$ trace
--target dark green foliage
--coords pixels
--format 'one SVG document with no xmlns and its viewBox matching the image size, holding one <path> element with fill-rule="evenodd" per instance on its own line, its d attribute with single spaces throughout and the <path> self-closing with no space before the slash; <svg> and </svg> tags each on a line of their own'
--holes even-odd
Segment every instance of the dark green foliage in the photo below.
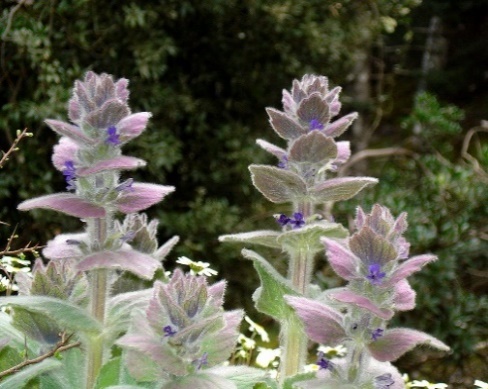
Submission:
<svg viewBox="0 0 488 389">
<path fill-rule="evenodd" d="M 326 75 L 335 84 L 346 85 L 343 114 L 362 108 L 370 114 L 379 106 L 386 115 L 369 143 L 369 148 L 403 146 L 416 156 L 371 160 L 366 173 L 381 180 L 377 186 L 334 210 L 337 221 L 345 223 L 359 201 L 365 208 L 377 201 L 397 213 L 408 211 L 410 228 L 407 232 L 414 253 L 432 252 L 441 258 L 413 278 L 413 287 L 419 292 L 416 313 L 399 315 L 403 324 L 428 331 L 454 348 L 453 357 L 441 360 L 449 372 L 455 364 L 470 374 L 467 366 L 476 353 L 487 351 L 472 351 L 487 335 L 486 245 L 487 185 L 470 164 L 461 161 L 460 151 L 465 131 L 486 116 L 485 67 L 479 65 L 486 56 L 486 0 L 458 2 L 427 0 L 415 10 L 416 0 L 338 1 L 224 0 L 208 1 L 121 1 L 57 0 L 27 3 L 15 9 L 17 2 L 4 0 L 0 13 L 0 150 L 7 149 L 17 130 L 27 127 L 35 134 L 0 172 L 0 219 L 14 226 L 18 224 L 19 241 L 44 243 L 58 233 L 76 231 L 80 226 L 78 220 L 44 210 L 20 215 L 15 206 L 26 198 L 64 190 L 63 175 L 53 169 L 49 156 L 58 137 L 42 123 L 47 118 L 66 120 L 66 106 L 73 81 L 90 69 L 130 79 L 132 110 L 153 112 L 148 131 L 128 147 L 127 153 L 148 160 L 148 167 L 134 174 L 134 179 L 176 186 L 177 190 L 159 207 L 149 210 L 150 217 L 160 218 L 160 242 L 177 233 L 182 239 L 165 266 L 170 270 L 178 254 L 213 263 L 220 277 L 229 279 L 232 305 L 251 307 L 250 296 L 258 282 L 251 263 L 240 258 L 240 246 L 218 244 L 217 235 L 261 228 L 276 228 L 272 214 L 290 210 L 270 205 L 252 188 L 247 166 L 252 163 L 272 163 L 254 142 L 259 137 L 283 145 L 268 124 L 264 107 L 278 107 L 282 88 L 289 88 L 291 80 L 309 72 Z M 428 86 L 443 99 L 427 94 L 419 96 L 412 115 L 399 124 L 412 109 L 422 52 L 426 36 L 411 27 L 426 27 L 432 15 L 442 16 L 450 44 L 447 66 L 428 75 Z M 371 88 L 378 92 L 374 104 L 360 105 L 351 93 L 356 55 L 360 48 L 370 51 L 373 72 L 387 71 L 383 78 L 371 74 Z M 479 147 L 469 151 L 487 171 L 488 148 L 479 134 Z M 0 248 L 12 230 L 0 225 Z M 466 121 L 456 107 L 438 102 L 445 99 L 466 109 Z M 446 375 L 435 376 L 425 370 L 422 378 L 444 381 Z M 404 46 L 404 35 L 411 35 L 411 51 Z M 398 76 L 395 71 L 408 69 L 408 76 Z M 266 257 L 276 265 L 281 259 L 271 255 Z M 413 134 L 414 125 L 421 124 L 421 132 Z M 398 26 L 393 34 L 385 35 L 397 22 Z"/>
</svg>

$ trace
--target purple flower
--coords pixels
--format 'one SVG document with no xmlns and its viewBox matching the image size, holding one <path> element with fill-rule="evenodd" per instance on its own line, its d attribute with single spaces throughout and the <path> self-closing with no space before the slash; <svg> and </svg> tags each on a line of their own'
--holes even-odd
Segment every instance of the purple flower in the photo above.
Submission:
<svg viewBox="0 0 488 389">
<path fill-rule="evenodd" d="M 392 378 L 392 377 L 391 373 L 387 373 L 379 376 L 375 377 L 374 381 L 375 389 L 389 389 L 395 382 Z"/>
<path fill-rule="evenodd" d="M 285 215 L 283 214 L 278 215 L 280 216 L 275 216 L 277 222 L 283 227 L 290 223 L 291 219 Z"/>
<path fill-rule="evenodd" d="M 280 161 L 277 166 L 280 168 L 285 169 L 289 168 L 288 167 L 288 159 L 286 155 L 285 156 L 284 155 Z"/>
<path fill-rule="evenodd" d="M 309 127 L 310 131 L 317 130 L 322 130 L 324 129 L 324 125 L 318 120 L 316 119 L 312 119 L 309 123 Z"/>
<path fill-rule="evenodd" d="M 115 126 L 109 126 L 107 130 L 108 137 L 107 138 L 105 141 L 105 143 L 115 146 L 119 145 L 120 143 L 119 135 L 117 134 L 117 130 Z"/>
<path fill-rule="evenodd" d="M 197 370 L 200 370 L 203 366 L 208 364 L 208 353 L 206 352 L 205 351 L 201 357 L 193 361 L 192 363 L 196 366 Z"/>
<path fill-rule="evenodd" d="M 384 329 L 378 328 L 374 330 L 371 335 L 373 341 L 375 341 L 379 338 L 383 336 Z"/>
<path fill-rule="evenodd" d="M 299 212 L 293 214 L 293 218 L 291 218 L 289 223 L 293 226 L 294 230 L 295 229 L 302 227 L 305 223 L 305 221 L 303 217 L 303 214 Z"/>
<path fill-rule="evenodd" d="M 316 363 L 319 367 L 321 369 L 327 370 L 328 369 L 332 369 L 332 362 L 331 362 L 324 357 L 324 353 L 323 352 L 319 352 L 318 357 L 318 359 Z"/>
<path fill-rule="evenodd" d="M 116 191 L 121 192 L 127 191 L 129 192 L 133 192 L 134 190 L 133 186 L 134 180 L 131 178 L 127 180 L 118 185 L 115 189 Z"/>
<path fill-rule="evenodd" d="M 76 188 L 75 184 L 76 176 L 76 169 L 72 160 L 69 160 L 64 163 L 64 168 L 62 171 L 65 178 L 66 183 L 68 184 L 66 189 L 69 190 L 75 190 Z"/>
<path fill-rule="evenodd" d="M 381 272 L 381 267 L 379 264 L 375 263 L 369 266 L 369 273 L 366 277 L 370 282 L 370 283 L 374 285 L 378 285 L 381 284 L 382 280 L 386 275 L 386 273 L 385 272 Z"/>
<path fill-rule="evenodd" d="M 277 222 L 282 226 L 290 225 L 295 229 L 302 227 L 305 223 L 305 221 L 303 217 L 303 214 L 299 212 L 293 214 L 293 217 L 290 218 L 283 214 L 277 215 L 275 217 Z"/>
<path fill-rule="evenodd" d="M 163 330 L 165 334 L 164 337 L 171 337 L 175 335 L 176 335 L 177 332 L 169 325 L 168 325 L 164 327 Z"/>
</svg>

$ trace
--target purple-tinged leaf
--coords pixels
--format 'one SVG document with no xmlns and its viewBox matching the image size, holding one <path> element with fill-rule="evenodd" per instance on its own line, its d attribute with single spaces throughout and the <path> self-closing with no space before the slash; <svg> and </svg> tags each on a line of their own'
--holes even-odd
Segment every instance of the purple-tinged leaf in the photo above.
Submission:
<svg viewBox="0 0 488 389">
<path fill-rule="evenodd" d="M 253 185 L 269 200 L 276 203 L 286 203 L 301 200 L 307 193 L 307 189 L 305 181 L 298 175 L 290 171 L 269 166 L 263 165 L 251 165 L 249 169 L 251 173 Z"/>
<path fill-rule="evenodd" d="M 351 252 L 355 254 L 364 263 L 368 265 L 375 264 L 383 265 L 397 258 L 398 254 L 393 245 L 381 236 L 375 233 L 372 229 L 365 225 L 361 230 L 353 235 L 349 241 L 349 245 Z"/>
<path fill-rule="evenodd" d="M 199 317 L 199 319 L 190 323 L 180 330 L 175 333 L 171 338 L 175 344 L 185 344 L 189 345 L 193 343 L 197 344 L 202 342 L 206 335 L 217 332 L 220 334 L 225 324 L 222 313 L 218 312 L 210 316 L 204 317 Z M 215 342 L 215 337 L 210 336 L 208 341 Z M 237 334 L 234 340 L 237 340 Z M 223 360 L 218 361 L 223 363 Z"/>
<path fill-rule="evenodd" d="M 96 109 L 96 105 L 91 98 L 91 94 L 87 90 L 84 82 L 77 80 L 76 82 L 75 80 L 74 95 L 76 97 L 79 104 L 80 112 L 82 111 L 82 114 L 85 114 Z"/>
<path fill-rule="evenodd" d="M 165 309 L 172 324 L 173 324 L 179 328 L 183 328 L 190 325 L 191 321 L 188 317 L 186 313 L 177 300 L 165 286 L 161 286 L 158 291 L 158 302 L 163 305 Z M 155 320 L 157 318 L 153 315 L 155 314 L 154 306 L 151 302 L 147 312 L 148 319 L 153 327 L 158 324 Z M 172 283 L 174 280 L 174 276 L 171 281 Z"/>
<path fill-rule="evenodd" d="M 139 112 L 125 117 L 119 122 L 116 125 L 119 134 L 121 138 L 122 142 L 126 142 L 140 135 L 145 129 L 148 121 L 152 114 L 148 112 Z"/>
<path fill-rule="evenodd" d="M 346 335 L 342 326 L 343 320 L 343 315 L 324 304 L 317 301 L 302 297 L 289 296 L 285 296 L 286 301 L 294 310 L 303 323 L 308 337 L 312 340 L 318 343 L 332 345 L 336 345 L 343 341 Z"/>
<path fill-rule="evenodd" d="M 340 166 L 347 162 L 351 155 L 350 142 L 348 141 L 338 141 L 340 142 L 336 142 L 337 150 L 337 156 L 332 163 L 334 169 L 336 169 Z"/>
<path fill-rule="evenodd" d="M 53 210 L 80 218 L 100 218 L 105 217 L 105 209 L 97 205 L 91 203 L 71 193 L 60 193 L 56 194 L 48 195 L 26 200 L 18 205 L 18 209 L 22 211 L 26 211 L 39 208 Z"/>
<path fill-rule="evenodd" d="M 116 207 L 120 212 L 127 213 L 134 213 L 145 209 L 159 202 L 167 195 L 176 189 L 172 186 L 167 186 L 145 183 L 133 183 L 131 191 L 125 191 L 119 198 L 116 203 Z"/>
<path fill-rule="evenodd" d="M 376 184 L 379 181 L 375 178 L 367 177 L 347 177 L 343 178 L 336 178 L 328 180 L 318 184 L 311 189 L 310 194 L 316 203 L 322 203 L 330 201 L 338 201 L 347 200 L 353 197 L 363 189 L 369 186 Z"/>
<path fill-rule="evenodd" d="M 211 303 L 214 307 L 218 308 L 222 307 L 222 306 L 224 302 L 224 295 L 227 284 L 226 281 L 221 281 L 216 283 L 215 283 L 208 287 L 208 293 L 211 298 L 212 299 L 208 302 Z"/>
<path fill-rule="evenodd" d="M 316 120 L 322 124 L 326 124 L 330 119 L 329 108 L 327 103 L 323 99 L 320 92 L 315 92 L 310 95 L 302 100 L 299 104 L 297 110 L 297 115 L 299 118 L 309 124 L 312 120 Z"/>
<path fill-rule="evenodd" d="M 283 159 L 286 155 L 286 150 L 285 150 L 266 141 L 257 138 L 256 142 L 261 148 L 278 158 L 279 160 Z"/>
<path fill-rule="evenodd" d="M 352 304 L 369 311 L 381 318 L 385 320 L 390 320 L 393 316 L 393 311 L 389 309 L 379 307 L 366 297 L 355 293 L 351 291 L 347 290 L 342 290 L 331 293 L 331 297 L 339 301 L 346 303 Z"/>
<path fill-rule="evenodd" d="M 321 241 L 326 247 L 327 258 L 332 268 L 336 273 L 338 275 L 348 281 L 358 278 L 358 270 L 360 263 L 360 259 L 355 256 L 351 251 L 335 240 L 323 237 Z"/>
<path fill-rule="evenodd" d="M 267 108 L 266 110 L 270 118 L 270 123 L 272 127 L 278 135 L 284 139 L 289 140 L 295 139 L 302 135 L 307 133 L 306 129 L 302 128 L 302 126 L 289 116 L 282 112 L 272 108 Z"/>
<path fill-rule="evenodd" d="M 70 120 L 74 123 L 80 124 L 79 123 L 81 117 L 80 114 L 80 105 L 77 97 L 73 97 L 69 100 L 68 107 L 68 115 Z"/>
<path fill-rule="evenodd" d="M 296 139 L 292 144 L 289 154 L 289 160 L 294 162 L 325 163 L 336 158 L 338 153 L 336 144 L 333 139 L 324 135 L 318 131 L 313 131 L 308 134 L 303 135 Z"/>
<path fill-rule="evenodd" d="M 66 162 L 70 161 L 74 161 L 76 154 L 79 149 L 78 145 L 75 141 L 68 137 L 62 136 L 59 140 L 58 144 L 54 146 L 53 150 L 52 161 L 55 168 L 59 171 L 63 171 L 66 167 Z"/>
<path fill-rule="evenodd" d="M 415 308 L 415 299 L 416 295 L 415 291 L 411 288 L 410 284 L 404 279 L 399 281 L 399 282 L 395 284 L 395 290 L 394 301 L 395 309 L 399 311 L 404 311 L 411 310 Z"/>
<path fill-rule="evenodd" d="M 121 333 L 126 332 L 131 319 L 131 315 L 134 310 L 145 310 L 147 307 L 155 291 L 152 289 L 146 289 L 123 293 L 120 293 L 110 298 L 108 302 L 107 319 L 105 323 L 105 336 L 119 337 Z"/>
<path fill-rule="evenodd" d="M 225 361 L 229 358 L 235 347 L 239 333 L 239 327 L 243 317 L 243 310 L 236 310 L 224 313 L 224 327 L 219 331 L 218 342 L 215 342 L 215 337 L 210 337 L 203 341 L 201 345 L 202 350 L 205 350 L 208 354 L 208 367 L 210 367 L 221 363 Z"/>
<path fill-rule="evenodd" d="M 78 269 L 81 271 L 87 271 L 101 268 L 116 269 L 128 271 L 142 278 L 150 280 L 154 275 L 155 271 L 161 267 L 161 263 L 149 255 L 138 252 L 134 250 L 126 249 L 122 249 L 117 251 L 103 251 L 92 254 L 84 258 L 78 265 Z"/>
<path fill-rule="evenodd" d="M 355 225 L 358 230 L 362 229 L 362 228 L 366 222 L 367 218 L 367 216 L 363 210 L 359 205 L 356 209 Z"/>
<path fill-rule="evenodd" d="M 53 239 L 48 242 L 46 247 L 44 248 L 42 252 L 45 257 L 52 260 L 69 259 L 69 258 L 78 259 L 83 255 L 80 249 L 80 244 L 85 242 L 88 237 L 86 233 L 78 233 L 74 234 L 59 234 Z"/>
<path fill-rule="evenodd" d="M 219 237 L 219 241 L 224 242 L 238 242 L 256 244 L 263 245 L 268 247 L 277 248 L 281 248 L 281 244 L 276 241 L 281 232 L 270 230 L 263 230 L 261 231 L 255 231 L 228 235 L 224 235 Z"/>
<path fill-rule="evenodd" d="M 82 177 L 98 173 L 105 171 L 114 170 L 130 170 L 139 168 L 145 166 L 147 163 L 143 160 L 138 158 L 127 156 L 119 156 L 114 158 L 100 161 L 86 168 L 81 168 L 77 170 L 77 176 Z"/>
<path fill-rule="evenodd" d="M 290 115 L 296 115 L 296 103 L 293 98 L 291 94 L 286 90 L 282 90 L 282 102 L 285 113 L 289 114 Z"/>
<path fill-rule="evenodd" d="M 118 98 L 125 102 L 127 102 L 129 96 L 129 92 L 128 88 L 129 80 L 124 78 L 121 78 L 115 82 L 115 93 Z"/>
<path fill-rule="evenodd" d="M 426 254 L 413 257 L 407 260 L 400 265 L 392 274 L 386 285 L 390 286 L 395 284 L 401 280 L 406 278 L 412 274 L 420 270 L 424 265 L 437 259 L 437 257 L 433 255 Z"/>
<path fill-rule="evenodd" d="M 165 370 L 173 374 L 182 376 L 186 374 L 186 367 L 179 357 L 175 355 L 171 348 L 161 341 L 149 326 L 147 321 L 144 316 L 139 316 L 133 315 L 134 320 L 128 333 L 120 338 L 116 343 L 130 352 L 132 350 L 147 356 Z M 138 372 L 132 364 L 126 364 L 130 372 L 136 378 L 138 378 Z M 136 360 L 131 358 L 132 362 Z"/>
<path fill-rule="evenodd" d="M 152 254 L 157 260 L 162 261 L 163 261 L 176 244 L 179 242 L 179 236 L 174 236 L 166 242 L 160 247 Z"/>
<path fill-rule="evenodd" d="M 382 337 L 368 345 L 368 348 L 373 357 L 381 362 L 390 361 L 394 361 L 418 345 L 424 344 L 438 349 L 444 351 L 450 351 L 449 347 L 439 340 L 423 332 L 405 328 L 396 328 L 392 329 L 386 330 Z"/>
<path fill-rule="evenodd" d="M 347 115 L 329 124 L 324 130 L 324 134 L 331 137 L 337 137 L 343 134 L 357 117 L 359 113 L 355 112 Z"/>
<path fill-rule="evenodd" d="M 102 130 L 102 129 L 106 129 L 111 126 L 114 126 L 124 118 L 130 114 L 130 110 L 126 104 L 117 99 L 112 99 L 107 101 L 99 108 L 87 114 L 84 118 L 84 122 L 85 122 L 94 128 Z"/>
<path fill-rule="evenodd" d="M 331 103 L 338 100 L 340 94 L 342 90 L 342 87 L 338 86 L 330 90 L 325 97 L 325 101 L 330 104 Z"/>
<path fill-rule="evenodd" d="M 79 127 L 61 121 L 50 119 L 45 120 L 45 122 L 52 130 L 63 136 L 70 138 L 76 142 L 84 145 L 89 146 L 94 145 L 95 141 L 87 136 L 81 131 Z"/>
</svg>

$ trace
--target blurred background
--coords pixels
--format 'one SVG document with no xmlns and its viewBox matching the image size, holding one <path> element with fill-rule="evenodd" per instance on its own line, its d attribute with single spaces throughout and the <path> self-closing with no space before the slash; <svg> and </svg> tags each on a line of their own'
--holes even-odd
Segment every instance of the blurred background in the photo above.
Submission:
<svg viewBox="0 0 488 389">
<path fill-rule="evenodd" d="M 410 279 L 419 303 L 414 311 L 401 313 L 392 325 L 408 326 L 431 333 L 452 347 L 452 355 L 437 355 L 422 349 L 408 354 L 395 364 L 414 378 L 422 378 L 460 388 L 475 379 L 488 379 L 488 121 L 488 1 L 398 0 L 333 1 L 329 0 L 201 0 L 105 0 L 2 0 L 0 18 L 0 150 L 7 150 L 18 129 L 28 128 L 35 136 L 24 141 L 0 173 L 0 220 L 9 225 L 0 224 L 0 250 L 14 228 L 19 236 L 14 243 L 18 248 L 29 242 L 43 244 L 60 232 L 77 232 L 82 226 L 79 220 L 44 210 L 20 214 L 15 207 L 24 199 L 66 189 L 62 174 L 54 170 L 49 157 L 58 137 L 42 122 L 48 117 L 67 121 L 67 103 L 73 82 L 88 70 L 130 79 L 132 112 L 147 111 L 154 113 L 146 133 L 126 147 L 126 153 L 147 160 L 149 166 L 131 175 L 137 180 L 176 186 L 177 191 L 147 213 L 158 220 L 160 243 L 176 234 L 182 239 L 165 264 L 170 271 L 179 255 L 211 263 L 228 282 L 227 307 L 244 307 L 254 320 L 272 329 L 273 322 L 253 311 L 251 295 L 259 283 L 251 264 L 240 257 L 241 245 L 219 244 L 218 235 L 277 227 L 272 215 L 289 209 L 266 202 L 252 186 L 247 168 L 250 163 L 278 163 L 255 144 L 256 137 L 284 146 L 268 124 L 265 106 L 281 109 L 281 90 L 290 88 L 292 80 L 310 72 L 329 77 L 332 86 L 343 86 L 341 115 L 357 110 L 361 116 L 341 140 L 351 140 L 354 155 L 340 174 L 377 176 L 381 183 L 349 201 L 333 205 L 335 220 L 349 227 L 358 204 L 368 211 L 375 202 L 390 207 L 394 215 L 408 211 L 410 254 L 435 253 L 440 259 Z M 339 285 L 323 258 L 317 258 L 316 282 L 324 288 Z M 279 269 L 287 269 L 282 254 L 257 248 Z"/>
</svg>

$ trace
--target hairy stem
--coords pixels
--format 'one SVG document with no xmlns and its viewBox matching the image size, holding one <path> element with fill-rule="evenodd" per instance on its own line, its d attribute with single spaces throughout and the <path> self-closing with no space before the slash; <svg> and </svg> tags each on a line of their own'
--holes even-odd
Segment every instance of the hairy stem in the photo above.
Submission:
<svg viewBox="0 0 488 389">
<path fill-rule="evenodd" d="M 109 288 L 108 279 L 108 270 L 102 269 L 91 271 L 90 278 L 90 311 L 93 317 L 95 318 L 103 325 L 105 321 L 105 311 Z M 104 346 L 102 340 L 95 337 L 90 339 L 87 350 L 87 374 L 86 389 L 92 389 L 94 386 L 103 362 Z M 94 219 L 89 221 L 90 224 L 88 229 L 94 239 L 91 241 L 101 248 L 106 238 L 108 221 L 107 219 Z"/>
<path fill-rule="evenodd" d="M 293 317 L 288 320 L 288 322 L 282 325 L 280 333 L 280 340 L 282 348 L 282 355 L 280 365 L 280 380 L 283 384 L 285 378 L 296 374 L 300 372 L 305 364 L 307 347 L 307 337 L 298 321 Z M 314 256 L 308 248 L 300 248 L 290 255 L 290 262 L 288 276 L 295 290 L 302 295 L 307 295 L 308 286 L 309 286 L 314 264 Z M 294 211 L 303 214 L 305 220 L 314 213 L 313 204 L 306 202 L 295 204 Z"/>
</svg>

